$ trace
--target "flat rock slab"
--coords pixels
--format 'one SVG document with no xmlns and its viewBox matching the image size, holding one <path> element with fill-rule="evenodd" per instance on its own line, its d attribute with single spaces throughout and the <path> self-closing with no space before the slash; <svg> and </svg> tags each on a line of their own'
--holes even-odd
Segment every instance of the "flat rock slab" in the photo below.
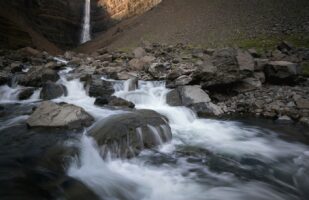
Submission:
<svg viewBox="0 0 309 200">
<path fill-rule="evenodd" d="M 47 101 L 43 101 L 37 108 L 27 121 L 28 126 L 33 127 L 42 127 L 59 128 L 74 129 L 78 129 L 86 126 L 90 126 L 94 120 L 92 116 L 87 113 L 84 109 L 71 104 L 57 104 L 53 102 Z"/>
</svg>

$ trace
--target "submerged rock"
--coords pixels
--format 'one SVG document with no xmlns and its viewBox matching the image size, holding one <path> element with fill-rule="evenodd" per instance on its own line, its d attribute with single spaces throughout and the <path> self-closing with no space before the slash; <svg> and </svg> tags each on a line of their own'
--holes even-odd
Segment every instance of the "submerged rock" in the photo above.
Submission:
<svg viewBox="0 0 309 200">
<path fill-rule="evenodd" d="M 167 122 L 166 118 L 154 111 L 150 110 L 138 110 L 133 112 L 115 115 L 108 118 L 104 119 L 96 124 L 88 133 L 96 140 L 100 147 L 100 152 L 102 157 L 113 156 L 111 157 L 129 158 L 138 155 L 143 149 L 152 148 L 162 144 L 171 140 L 172 136 L 171 129 Z"/>
<path fill-rule="evenodd" d="M 28 127 L 43 127 L 58 128 L 77 129 L 81 128 L 85 126 L 90 126 L 94 120 L 92 116 L 87 113 L 84 109 L 71 104 L 58 104 L 48 101 L 43 101 L 34 112 L 27 121 Z"/>
<path fill-rule="evenodd" d="M 18 99 L 21 100 L 25 100 L 30 98 L 33 94 L 35 90 L 35 88 L 26 88 L 22 90 L 18 95 Z"/>
</svg>

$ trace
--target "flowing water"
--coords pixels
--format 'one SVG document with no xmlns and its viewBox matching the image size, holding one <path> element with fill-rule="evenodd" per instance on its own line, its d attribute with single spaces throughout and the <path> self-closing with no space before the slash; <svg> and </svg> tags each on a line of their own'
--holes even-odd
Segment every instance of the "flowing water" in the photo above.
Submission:
<svg viewBox="0 0 309 200">
<path fill-rule="evenodd" d="M 91 4 L 90 0 L 85 0 L 84 12 L 84 16 L 82 26 L 81 43 L 84 43 L 90 40 L 91 40 L 91 27 L 90 23 L 91 15 L 90 17 L 91 8 Z"/>
<path fill-rule="evenodd" d="M 164 82 L 139 82 L 139 88 L 133 91 L 128 91 L 127 82 L 115 82 L 115 95 L 135 103 L 137 109 L 149 109 L 157 111 L 168 118 L 173 134 L 173 139 L 169 144 L 165 144 L 156 149 L 144 150 L 138 157 L 129 160 L 111 159 L 103 160 L 100 156 L 96 142 L 84 132 L 80 140 L 76 143 L 80 150 L 79 158 L 73 159 L 67 170 L 68 175 L 81 181 L 97 194 L 101 198 L 105 200 L 221 200 L 302 200 L 309 199 L 309 149 L 308 145 L 296 139 L 291 140 L 281 139 L 284 132 L 236 121 L 205 119 L 200 119 L 190 109 L 183 107 L 172 107 L 166 104 L 166 94 L 169 90 L 165 88 Z M 98 120 L 127 111 L 116 111 L 94 106 L 94 98 L 89 97 L 84 89 L 83 84 L 78 80 L 66 80 L 65 75 L 71 70 L 61 71 L 61 78 L 60 82 L 68 88 L 68 96 L 57 98 L 56 102 L 68 102 L 82 107 Z M 5 86 L 0 87 L 1 102 L 15 102 L 16 90 Z M 29 116 L 25 114 L 0 121 L 2 129 L 16 123 L 22 123 Z M 34 96 L 31 100 L 20 102 L 24 105 L 32 104 L 38 97 Z"/>
</svg>

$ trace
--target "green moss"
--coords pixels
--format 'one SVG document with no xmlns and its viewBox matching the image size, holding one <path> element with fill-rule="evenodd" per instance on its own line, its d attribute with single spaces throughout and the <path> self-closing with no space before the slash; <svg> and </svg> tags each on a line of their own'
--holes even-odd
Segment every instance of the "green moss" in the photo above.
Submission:
<svg viewBox="0 0 309 200">
<path fill-rule="evenodd" d="M 254 48 L 258 51 L 271 50 L 275 49 L 278 44 L 283 41 L 286 41 L 296 47 L 309 47 L 309 37 L 308 35 L 298 34 L 295 34 L 291 35 L 280 35 L 266 36 L 262 36 L 250 39 L 244 39 L 234 40 L 232 43 L 235 45 L 245 49 Z"/>
<path fill-rule="evenodd" d="M 302 75 L 308 77 L 309 77 L 309 62 L 306 62 L 301 65 L 302 69 Z"/>
</svg>

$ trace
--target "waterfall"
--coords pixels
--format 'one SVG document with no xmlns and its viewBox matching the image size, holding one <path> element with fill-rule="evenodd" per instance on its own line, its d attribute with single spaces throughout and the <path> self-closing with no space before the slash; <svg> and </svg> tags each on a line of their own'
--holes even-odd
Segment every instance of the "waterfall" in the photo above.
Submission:
<svg viewBox="0 0 309 200">
<path fill-rule="evenodd" d="M 90 40 L 91 40 L 90 27 L 90 0 L 85 0 L 84 16 L 83 23 L 81 39 L 81 43 L 84 43 Z"/>
</svg>

